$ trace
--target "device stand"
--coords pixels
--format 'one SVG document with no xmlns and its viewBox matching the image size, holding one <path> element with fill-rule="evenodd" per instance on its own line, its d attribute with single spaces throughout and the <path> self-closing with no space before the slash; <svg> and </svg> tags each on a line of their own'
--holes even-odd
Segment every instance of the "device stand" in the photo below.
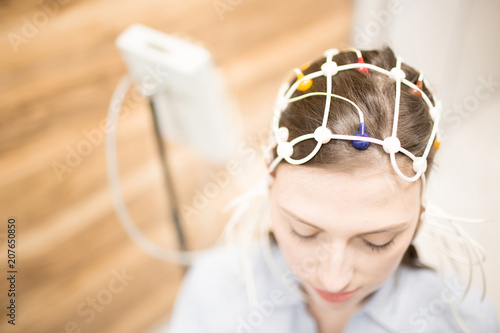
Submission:
<svg viewBox="0 0 500 333">
<path fill-rule="evenodd" d="M 177 197 L 174 188 L 170 170 L 168 164 L 167 155 L 163 141 L 162 135 L 160 130 L 160 126 L 156 107 L 155 109 L 155 104 L 152 98 L 149 98 L 149 102 L 153 119 L 155 135 L 160 158 L 161 162 L 162 170 L 164 177 L 165 186 L 169 197 L 170 208 L 173 220 L 179 243 L 180 250 L 187 251 L 187 247 L 186 242 L 182 228 L 179 214 Z"/>
</svg>

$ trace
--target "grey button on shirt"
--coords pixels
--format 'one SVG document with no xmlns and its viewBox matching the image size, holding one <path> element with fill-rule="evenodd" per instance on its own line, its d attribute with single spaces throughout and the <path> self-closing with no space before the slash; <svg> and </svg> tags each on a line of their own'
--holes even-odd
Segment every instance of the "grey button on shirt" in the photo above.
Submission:
<svg viewBox="0 0 500 333">
<path fill-rule="evenodd" d="M 179 292 L 171 320 L 169 333 L 193 333 L 197 332 L 214 333 L 317 333 L 318 329 L 315 321 L 308 311 L 305 303 L 273 273 L 263 257 L 258 246 L 252 249 L 255 292 L 257 296 L 257 304 L 250 306 L 245 285 L 232 264 L 238 260 L 238 249 L 231 247 L 221 247 L 209 251 L 198 259 L 188 273 Z M 349 320 L 345 333 L 364 332 L 370 333 L 395 332 L 399 333 L 428 332 L 462 332 L 446 299 L 442 281 L 437 273 L 426 269 L 417 269 L 401 266 L 385 283 Z M 471 332 L 489 333 L 500 332 L 494 309 L 488 300 L 481 302 L 479 294 L 474 290 L 469 293 L 463 302 L 459 303 L 464 287 L 457 278 L 450 280 L 450 294 L 462 319 Z M 272 252 L 278 266 L 282 272 L 290 272 L 278 247 L 274 245 Z"/>
</svg>

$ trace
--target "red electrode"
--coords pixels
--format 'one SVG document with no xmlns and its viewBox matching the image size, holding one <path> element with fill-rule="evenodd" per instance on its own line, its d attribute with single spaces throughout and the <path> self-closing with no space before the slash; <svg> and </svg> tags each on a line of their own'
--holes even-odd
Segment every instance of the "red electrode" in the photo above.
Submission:
<svg viewBox="0 0 500 333">
<path fill-rule="evenodd" d="M 368 74 L 369 73 L 369 69 L 365 67 L 358 67 L 357 70 L 365 74 Z M 363 64 L 365 63 L 362 57 L 358 57 L 358 63 Z"/>
</svg>

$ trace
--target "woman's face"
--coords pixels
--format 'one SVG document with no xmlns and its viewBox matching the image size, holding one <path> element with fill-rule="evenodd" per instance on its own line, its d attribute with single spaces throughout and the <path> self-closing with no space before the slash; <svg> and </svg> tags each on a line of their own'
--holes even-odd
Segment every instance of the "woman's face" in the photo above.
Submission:
<svg viewBox="0 0 500 333">
<path fill-rule="evenodd" d="M 368 296 L 379 288 L 396 270 L 415 233 L 418 224 L 420 211 L 420 182 L 409 183 L 402 180 L 394 174 L 393 170 L 362 169 L 355 173 L 346 173 L 311 167 L 283 164 L 278 167 L 275 179 L 270 189 L 272 229 L 287 263 L 313 301 L 325 308 L 333 310 L 345 310 L 361 303 Z"/>
</svg>

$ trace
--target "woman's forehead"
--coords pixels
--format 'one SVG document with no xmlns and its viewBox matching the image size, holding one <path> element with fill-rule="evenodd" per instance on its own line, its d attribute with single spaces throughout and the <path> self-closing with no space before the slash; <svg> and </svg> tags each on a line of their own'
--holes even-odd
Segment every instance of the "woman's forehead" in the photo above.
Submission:
<svg viewBox="0 0 500 333">
<path fill-rule="evenodd" d="M 368 228 L 378 226 L 404 222 L 413 217 L 420 208 L 420 185 L 416 183 L 408 183 L 398 178 L 389 170 L 362 169 L 352 173 L 340 172 L 324 169 L 301 166 L 284 165 L 277 170 L 276 178 L 271 191 L 274 200 L 280 207 L 296 216 L 315 224 L 331 224 L 332 217 L 353 226 L 360 222 L 364 225 L 369 222 Z"/>
<path fill-rule="evenodd" d="M 395 196 L 404 192 L 410 192 L 415 189 L 420 188 L 418 184 L 406 182 L 395 176 L 393 172 L 386 167 L 357 168 L 350 172 L 339 171 L 318 167 L 283 164 L 278 168 L 275 179 L 277 187 L 281 190 L 288 191 L 294 191 L 293 196 L 309 189 L 315 192 L 330 194 L 341 192 L 344 196 L 363 197 L 375 200 L 382 199 L 386 196 Z M 372 191 L 375 191 L 375 196 L 371 197 Z"/>
</svg>

